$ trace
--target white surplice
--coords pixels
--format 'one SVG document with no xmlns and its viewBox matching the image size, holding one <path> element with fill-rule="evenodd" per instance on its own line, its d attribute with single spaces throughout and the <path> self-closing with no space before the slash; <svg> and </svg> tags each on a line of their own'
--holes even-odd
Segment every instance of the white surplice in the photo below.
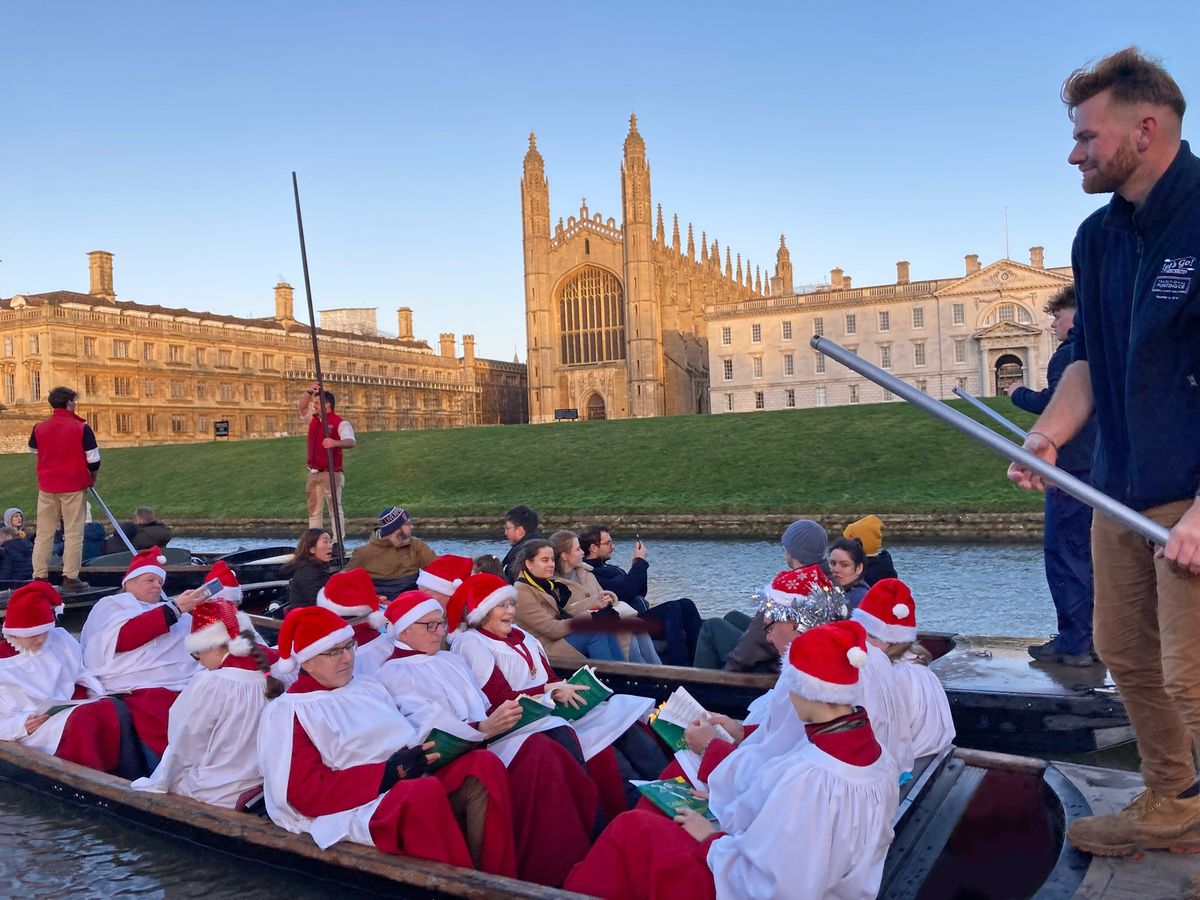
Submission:
<svg viewBox="0 0 1200 900">
<path fill-rule="evenodd" d="M 914 764 L 912 725 L 913 719 L 909 698 L 908 684 L 897 677 L 893 663 L 884 651 L 868 643 L 866 664 L 860 671 L 860 686 L 861 704 L 867 711 L 877 739 L 893 758 L 902 773 L 911 771 Z"/>
<path fill-rule="evenodd" d="M 287 803 L 292 757 L 294 720 L 298 720 L 328 768 L 342 770 L 361 765 L 385 762 L 396 750 L 415 745 L 418 735 L 412 726 L 397 709 L 384 686 L 373 678 L 355 678 L 341 688 L 300 693 L 286 693 L 265 706 L 259 730 L 257 754 L 264 781 L 266 805 L 271 820 L 292 833 L 309 833 L 322 850 L 344 838 L 374 847 L 368 823 L 385 794 L 361 806 L 314 818 L 304 816 Z"/>
<path fill-rule="evenodd" d="M 159 793 L 173 793 L 228 808 L 234 808 L 239 795 L 262 783 L 256 750 L 259 721 L 267 701 L 264 692 L 265 680 L 262 672 L 236 668 L 222 668 L 198 672 L 172 706 L 169 714 L 167 750 L 151 776 L 132 782 L 133 789 Z"/>
<path fill-rule="evenodd" d="M 185 648 L 185 640 L 190 630 L 191 616 L 183 613 L 167 632 L 132 650 L 118 653 L 116 648 L 120 630 L 128 621 L 148 611 L 166 605 L 162 603 L 143 603 L 129 592 L 100 598 L 89 614 L 81 633 L 84 663 L 109 693 L 121 693 L 141 688 L 160 687 L 180 692 L 201 668 Z"/>
<path fill-rule="evenodd" d="M 907 654 L 893 665 L 893 674 L 906 693 L 912 719 L 911 729 L 914 757 L 919 758 L 928 755 L 940 753 L 953 743 L 956 733 L 947 696 L 941 683 L 933 671 Z"/>
<path fill-rule="evenodd" d="M 29 716 L 42 714 L 52 707 L 70 702 L 77 684 L 82 684 L 94 698 L 105 692 L 98 680 L 85 670 L 79 642 L 63 628 L 55 627 L 49 631 L 45 645 L 35 653 L 18 652 L 15 656 L 0 659 L 0 740 L 12 740 L 50 754 L 55 752 L 72 709 L 60 711 L 50 718 L 31 735 L 26 733 L 26 721 Z"/>
</svg>

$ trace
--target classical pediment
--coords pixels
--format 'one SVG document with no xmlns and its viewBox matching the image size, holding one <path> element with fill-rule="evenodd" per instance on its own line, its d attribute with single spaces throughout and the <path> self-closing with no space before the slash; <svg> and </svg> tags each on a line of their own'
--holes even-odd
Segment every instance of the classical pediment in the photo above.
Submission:
<svg viewBox="0 0 1200 900">
<path fill-rule="evenodd" d="M 978 340 L 1013 340 L 1022 341 L 1035 340 L 1041 336 L 1042 332 L 1040 328 L 1011 321 L 1003 321 L 985 327 L 973 332 L 972 337 Z"/>
<path fill-rule="evenodd" d="M 935 293 L 940 296 L 988 294 L 992 292 L 1015 293 L 1057 288 L 1071 283 L 1071 277 L 1048 270 L 1037 268 L 1010 260 L 1000 260 L 974 273 L 945 286 Z"/>
</svg>

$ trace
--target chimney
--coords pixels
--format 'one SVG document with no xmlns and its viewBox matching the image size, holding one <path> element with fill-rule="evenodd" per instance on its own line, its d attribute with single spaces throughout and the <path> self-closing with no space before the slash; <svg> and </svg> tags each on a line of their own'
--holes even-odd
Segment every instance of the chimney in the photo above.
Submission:
<svg viewBox="0 0 1200 900">
<path fill-rule="evenodd" d="M 1030 248 L 1030 264 L 1032 268 L 1044 269 L 1044 247 L 1040 246 L 1035 246 Z"/>
<path fill-rule="evenodd" d="M 841 290 L 843 287 L 843 270 L 839 268 L 833 268 L 830 273 L 830 286 L 832 290 Z"/>
<path fill-rule="evenodd" d="M 969 254 L 965 256 L 966 270 L 966 274 L 970 275 L 980 271 L 979 258 L 977 254 Z"/>
<path fill-rule="evenodd" d="M 852 286 L 852 281 L 851 276 L 845 275 L 842 280 L 842 287 L 846 290 L 850 290 Z"/>
<path fill-rule="evenodd" d="M 413 339 L 413 312 L 411 308 L 407 307 L 400 307 L 397 312 L 398 320 L 398 339 L 412 341 Z"/>
<path fill-rule="evenodd" d="M 897 284 L 908 284 L 910 281 L 910 265 L 909 261 L 899 261 L 896 263 L 897 273 Z"/>
<path fill-rule="evenodd" d="M 463 345 L 463 356 L 465 365 L 469 367 L 474 365 L 475 359 L 475 339 L 473 335 L 468 334 L 464 334 L 462 339 Z"/>
<path fill-rule="evenodd" d="M 116 296 L 113 287 L 113 280 L 112 253 L 106 251 L 99 250 L 88 252 L 90 281 L 89 294 L 109 302 L 113 302 Z"/>
<path fill-rule="evenodd" d="M 282 322 L 294 321 L 293 300 L 293 289 L 291 285 L 282 281 L 274 287 L 275 301 L 275 320 Z"/>
<path fill-rule="evenodd" d="M 439 333 L 440 353 L 441 357 L 453 358 L 456 356 L 455 347 L 455 337 L 454 333 Z"/>
</svg>

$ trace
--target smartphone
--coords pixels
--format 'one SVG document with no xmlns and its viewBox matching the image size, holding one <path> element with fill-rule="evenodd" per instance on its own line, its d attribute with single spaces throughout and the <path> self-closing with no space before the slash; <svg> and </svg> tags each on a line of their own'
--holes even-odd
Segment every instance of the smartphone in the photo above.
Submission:
<svg viewBox="0 0 1200 900">
<path fill-rule="evenodd" d="M 224 588 L 219 578 L 213 578 L 203 584 L 199 590 L 202 592 L 202 600 L 208 599 L 219 593 Z"/>
</svg>

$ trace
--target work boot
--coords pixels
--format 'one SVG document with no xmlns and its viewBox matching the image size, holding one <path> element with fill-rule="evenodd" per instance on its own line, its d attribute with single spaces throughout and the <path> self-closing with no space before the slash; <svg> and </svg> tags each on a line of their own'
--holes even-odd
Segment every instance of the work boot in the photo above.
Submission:
<svg viewBox="0 0 1200 900">
<path fill-rule="evenodd" d="M 1059 661 L 1060 664 L 1071 667 L 1091 667 L 1099 663 L 1098 658 L 1092 653 L 1088 652 L 1079 655 L 1061 654 Z"/>
<path fill-rule="evenodd" d="M 90 584 L 77 578 L 64 577 L 60 586 L 60 593 L 65 595 L 80 593 L 90 589 Z"/>
<path fill-rule="evenodd" d="M 1132 856 L 1149 849 L 1162 849 L 1182 853 L 1200 853 L 1200 795 L 1183 798 L 1164 796 L 1148 789 L 1133 798 L 1129 805 L 1119 812 L 1105 815 L 1084 817 L 1074 820 L 1068 829 L 1067 838 L 1078 849 L 1100 856 Z"/>
<path fill-rule="evenodd" d="M 1062 660 L 1063 654 L 1059 651 L 1057 642 L 1058 636 L 1056 635 L 1048 641 L 1042 644 L 1028 647 L 1028 653 L 1035 661 L 1044 662 L 1052 662 L 1056 663 Z"/>
</svg>

